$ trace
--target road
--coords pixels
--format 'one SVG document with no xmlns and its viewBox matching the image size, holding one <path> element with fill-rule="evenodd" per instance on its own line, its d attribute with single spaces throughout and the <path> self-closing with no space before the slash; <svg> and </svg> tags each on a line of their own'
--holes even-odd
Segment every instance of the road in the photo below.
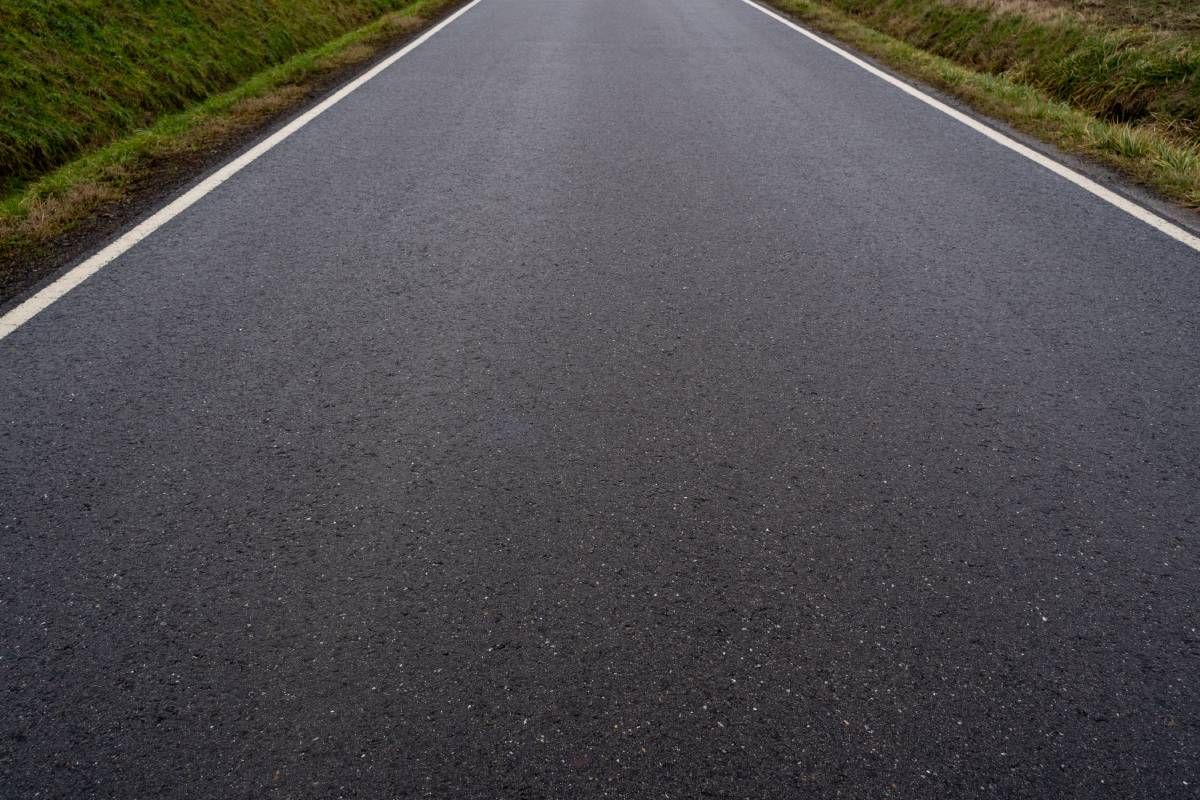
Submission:
<svg viewBox="0 0 1200 800">
<path fill-rule="evenodd" d="M 1194 251 L 735 0 L 484 0 L 0 342 L 0 742 L 0 792 L 5 798 L 668 797 L 1195 797 L 1200 783 L 1200 259 Z"/>
</svg>

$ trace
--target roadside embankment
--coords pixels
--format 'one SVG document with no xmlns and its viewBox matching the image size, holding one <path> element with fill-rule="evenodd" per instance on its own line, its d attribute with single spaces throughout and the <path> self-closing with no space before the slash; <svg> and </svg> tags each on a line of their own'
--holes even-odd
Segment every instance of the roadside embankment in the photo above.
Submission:
<svg viewBox="0 0 1200 800">
<path fill-rule="evenodd" d="M 982 111 L 1071 152 L 1100 160 L 1183 205 L 1200 208 L 1200 8 L 1185 0 L 1093 0 L 1085 5 L 1067 0 L 770 0 L 771 4 L 809 26 L 829 34 L 901 71 L 960 97 Z"/>
<path fill-rule="evenodd" d="M 193 174 L 209 156 L 231 146 L 402 39 L 425 27 L 457 0 L 285 0 L 269 3 L 199 0 L 170 3 L 100 2 L 96 0 L 0 0 L 0 299 L 11 296 L 54 265 L 51 250 L 75 230 L 91 226 L 137 198 Z"/>
</svg>

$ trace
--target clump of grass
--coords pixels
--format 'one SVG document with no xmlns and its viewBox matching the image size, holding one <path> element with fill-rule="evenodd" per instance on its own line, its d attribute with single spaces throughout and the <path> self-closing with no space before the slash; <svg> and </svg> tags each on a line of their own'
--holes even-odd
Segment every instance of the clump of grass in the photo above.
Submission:
<svg viewBox="0 0 1200 800">
<path fill-rule="evenodd" d="M 1109 125 L 1093 124 L 1088 126 L 1087 133 L 1094 147 L 1108 151 L 1123 159 L 1142 159 L 1150 153 L 1155 143 L 1149 134 L 1126 125 Z M 1165 149 L 1161 142 L 1160 148 Z"/>
<path fill-rule="evenodd" d="M 1165 170 L 1176 173 L 1196 175 L 1200 173 L 1200 149 L 1196 146 L 1169 146 L 1161 141 L 1153 141 L 1151 145 L 1152 158 Z"/>
<path fill-rule="evenodd" d="M 904 9 L 935 4 L 937 0 L 772 0 L 773 4 L 816 29 L 822 30 L 876 57 L 899 70 L 959 96 L 983 112 L 1009 122 L 1016 127 L 1071 152 L 1087 156 L 1117 168 L 1142 183 L 1187 206 L 1200 209 L 1200 142 L 1196 139 L 1194 120 L 1184 119 L 1161 110 L 1140 116 L 1135 122 L 1099 117 L 1087 108 L 1051 93 L 1039 82 L 1028 82 L 1036 58 L 1032 57 L 1009 67 L 1009 59 L 995 59 L 996 72 L 981 71 L 882 32 L 837 9 L 850 4 L 870 17 L 884 9 L 898 9 L 898 17 L 889 26 L 924 26 L 905 15 Z M 987 7 L 972 5 L 949 9 L 939 19 L 949 27 L 939 35 L 955 37 L 979 28 L 979 14 L 989 14 Z M 955 33 L 956 11 L 968 11 L 968 21 Z"/>
</svg>

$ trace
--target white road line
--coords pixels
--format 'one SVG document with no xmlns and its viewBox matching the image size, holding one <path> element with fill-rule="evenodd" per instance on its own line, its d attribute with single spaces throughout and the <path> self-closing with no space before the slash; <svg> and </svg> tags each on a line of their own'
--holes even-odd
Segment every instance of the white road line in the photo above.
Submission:
<svg viewBox="0 0 1200 800">
<path fill-rule="evenodd" d="M 1104 201 L 1138 219 L 1194 250 L 1200 252 L 1200 238 L 1188 231 L 1060 163 L 1022 144 L 972 117 L 953 108 L 861 59 L 778 13 L 752 0 L 741 0 L 747 5 L 780 22 L 825 48 L 915 98 L 1076 185 Z"/>
<path fill-rule="evenodd" d="M 125 252 L 258 158 L 430 38 L 482 0 L 472 0 L 410 43 L 211 175 L 96 253 L 0 317 L 0 340 L 10 334 Z M 1200 253 L 1200 238 L 1143 207 L 1117 194 L 1075 171 L 1032 149 L 881 70 L 781 15 L 751 0 L 740 0 L 884 81 L 1005 147 L 1036 163 L 1194 250 Z"/>
<path fill-rule="evenodd" d="M 88 278 L 195 203 L 245 167 L 286 139 L 384 70 L 422 44 L 482 0 L 473 0 L 394 53 L 246 152 L 226 164 L 192 188 L 93 255 L 0 317 L 0 340 L 10 334 L 82 283 Z"/>
</svg>

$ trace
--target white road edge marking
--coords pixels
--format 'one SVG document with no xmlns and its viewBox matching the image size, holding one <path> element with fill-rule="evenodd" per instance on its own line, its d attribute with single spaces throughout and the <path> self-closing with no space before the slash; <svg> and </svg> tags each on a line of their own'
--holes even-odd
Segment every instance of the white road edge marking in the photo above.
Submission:
<svg viewBox="0 0 1200 800">
<path fill-rule="evenodd" d="M 240 156 L 222 167 L 185 193 L 0 317 L 0 340 L 6 337 L 97 272 L 258 158 L 430 38 L 482 0 L 472 0 L 414 40 Z M 751 0 L 740 1 L 785 25 L 832 52 L 915 98 L 1063 178 L 1200 253 L 1200 238 L 1143 207 L 1115 193 L 1092 180 L 932 97 L 861 59 L 781 15 Z"/>
<path fill-rule="evenodd" d="M 1200 237 L 1110 190 L 1074 170 L 1011 138 L 972 117 L 957 110 L 865 61 L 780 14 L 752 0 L 740 0 L 745 4 L 780 22 L 825 48 L 915 98 L 980 133 L 995 142 L 1019 154 L 1196 251 L 1200 252 Z"/>
<path fill-rule="evenodd" d="M 245 167 L 286 139 L 384 70 L 422 44 L 481 1 L 472 0 L 468 4 L 457 10 L 414 40 L 338 90 L 327 98 L 212 174 L 161 209 L 0 317 L 0 340 L 6 337 L 169 221 L 184 211 Z"/>
</svg>

